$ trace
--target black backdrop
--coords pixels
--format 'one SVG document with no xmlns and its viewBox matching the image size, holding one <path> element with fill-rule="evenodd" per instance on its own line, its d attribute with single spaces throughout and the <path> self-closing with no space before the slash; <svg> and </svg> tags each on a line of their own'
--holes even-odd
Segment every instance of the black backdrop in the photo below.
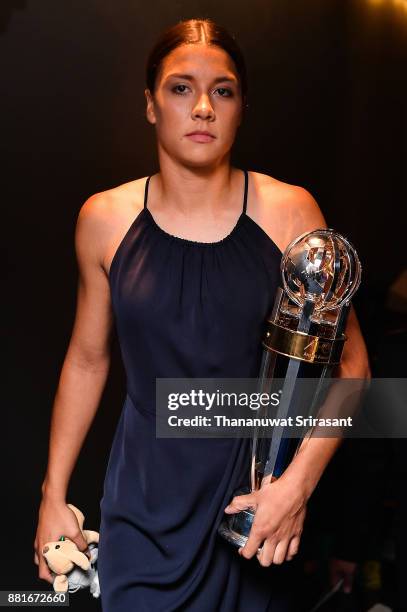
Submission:
<svg viewBox="0 0 407 612">
<path fill-rule="evenodd" d="M 1 588 L 47 588 L 46 583 L 37 581 L 37 569 L 32 559 L 40 487 L 46 465 L 50 411 L 75 312 L 77 273 L 73 237 L 78 208 L 93 193 L 157 171 L 153 127 L 145 121 L 144 66 L 148 51 L 163 27 L 187 17 L 212 17 L 235 33 L 248 62 L 250 110 L 234 147 L 233 163 L 307 188 L 317 200 L 330 226 L 347 235 L 357 248 L 363 265 L 363 283 L 355 302 L 370 350 L 374 352 L 377 335 L 389 322 L 384 310 L 386 290 L 405 264 L 405 228 L 402 213 L 406 198 L 402 89 L 406 56 L 407 12 L 401 1 L 343 0 L 267 0 L 206 2 L 184 1 L 145 3 L 127 0 L 107 1 L 3 0 L 0 8 L 1 148 L 4 253 L 2 282 L 6 299 L 7 367 L 2 469 L 3 517 L 3 541 L 8 561 L 2 568 Z M 88 509 L 85 526 L 97 529 L 103 476 L 112 437 L 124 396 L 124 378 L 116 342 L 112 369 L 106 392 L 72 478 L 68 500 Z"/>
</svg>

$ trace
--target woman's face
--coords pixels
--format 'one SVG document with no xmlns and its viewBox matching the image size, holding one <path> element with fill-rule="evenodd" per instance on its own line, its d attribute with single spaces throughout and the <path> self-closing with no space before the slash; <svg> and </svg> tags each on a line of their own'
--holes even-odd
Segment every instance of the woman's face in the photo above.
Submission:
<svg viewBox="0 0 407 612">
<path fill-rule="evenodd" d="M 155 124 L 158 146 L 170 156 L 178 159 L 187 165 L 204 166 L 219 161 L 231 150 L 242 115 L 242 100 L 238 75 L 233 61 L 225 51 L 216 46 L 212 47 L 204 44 L 189 44 L 178 47 L 165 57 L 156 78 L 156 86 L 154 98 L 146 88 L 147 108 L 146 114 L 149 122 Z M 195 131 L 207 131 L 214 136 L 207 141 L 202 137 L 189 137 L 188 134 Z"/>
</svg>

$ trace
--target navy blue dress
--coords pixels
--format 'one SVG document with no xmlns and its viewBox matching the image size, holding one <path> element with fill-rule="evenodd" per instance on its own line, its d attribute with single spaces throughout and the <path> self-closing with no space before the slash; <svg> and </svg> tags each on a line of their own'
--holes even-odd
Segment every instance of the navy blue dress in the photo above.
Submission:
<svg viewBox="0 0 407 612">
<path fill-rule="evenodd" d="M 249 484 L 250 439 L 212 438 L 177 439 L 155 438 L 155 377 L 257 377 L 261 356 L 261 341 L 280 278 L 281 251 L 260 226 L 247 214 L 248 172 L 244 170 L 243 210 L 233 230 L 218 242 L 202 243 L 171 235 L 158 226 L 147 206 L 149 176 L 145 186 L 144 206 L 127 231 L 113 258 L 109 274 L 113 311 L 127 379 L 127 393 L 112 444 L 100 503 L 101 515 L 98 567 L 103 612 L 169 612 L 177 610 L 196 612 L 260 612 L 286 609 L 277 604 L 280 566 L 261 567 L 256 558 L 245 559 L 217 534 L 217 528 L 236 489 L 243 484 Z"/>
</svg>

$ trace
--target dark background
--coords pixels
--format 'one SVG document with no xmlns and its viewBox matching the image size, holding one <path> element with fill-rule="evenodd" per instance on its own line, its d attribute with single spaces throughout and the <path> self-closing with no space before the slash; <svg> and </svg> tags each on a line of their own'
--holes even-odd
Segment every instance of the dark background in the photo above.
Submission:
<svg viewBox="0 0 407 612">
<path fill-rule="evenodd" d="M 235 143 L 233 165 L 268 174 L 281 180 L 306 187 L 317 200 L 330 226 L 347 236 L 356 245 L 363 267 L 362 285 L 354 300 L 373 364 L 381 362 L 388 338 L 401 348 L 397 331 L 405 329 L 402 301 L 390 310 L 387 289 L 405 266 L 406 142 L 403 122 L 404 84 L 406 68 L 407 3 L 393 0 L 267 0 L 206 2 L 184 1 L 146 3 L 127 0 L 98 0 L 59 2 L 52 0 L 1 1 L 0 12 L 0 137 L 3 213 L 3 286 L 8 307 L 5 316 L 7 341 L 2 468 L 3 547 L 8 551 L 2 568 L 1 589 L 47 589 L 49 585 L 37 579 L 38 571 L 32 560 L 41 483 L 46 469 L 50 412 L 75 315 L 77 271 L 74 247 L 74 229 L 79 208 L 91 194 L 158 171 L 153 127 L 145 120 L 144 68 L 147 55 L 161 29 L 183 18 L 212 17 L 234 33 L 246 57 L 249 75 L 249 112 Z M 116 342 L 112 370 L 101 405 L 72 476 L 68 500 L 86 510 L 85 528 L 98 529 L 103 477 L 112 438 L 125 394 L 124 377 Z M 375 369 L 376 375 L 401 376 L 395 369 Z M 79 609 L 81 596 L 71 595 L 72 608 Z"/>
</svg>

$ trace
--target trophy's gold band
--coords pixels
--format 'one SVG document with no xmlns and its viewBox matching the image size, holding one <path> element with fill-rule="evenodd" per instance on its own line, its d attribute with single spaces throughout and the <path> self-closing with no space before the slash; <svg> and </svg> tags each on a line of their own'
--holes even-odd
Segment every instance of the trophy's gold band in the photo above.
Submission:
<svg viewBox="0 0 407 612">
<path fill-rule="evenodd" d="M 334 364 L 339 364 L 342 352 L 344 343 L 347 338 L 345 334 L 335 339 L 310 335 L 305 333 L 284 328 L 271 321 L 267 321 L 267 327 L 266 336 L 262 344 L 268 349 L 283 355 L 311 363 Z"/>
</svg>

